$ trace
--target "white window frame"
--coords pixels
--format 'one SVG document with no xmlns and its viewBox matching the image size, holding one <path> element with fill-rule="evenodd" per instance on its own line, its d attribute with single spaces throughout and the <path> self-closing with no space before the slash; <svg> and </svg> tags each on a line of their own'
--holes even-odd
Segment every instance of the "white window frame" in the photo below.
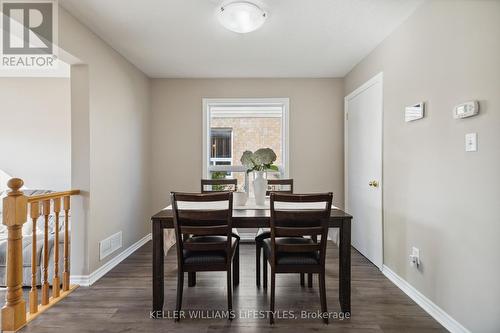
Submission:
<svg viewBox="0 0 500 333">
<path fill-rule="evenodd" d="M 210 158 L 210 162 L 216 162 L 214 163 L 221 162 L 232 162 L 232 158 Z"/>
<path fill-rule="evenodd" d="M 202 171 L 203 178 L 207 179 L 210 171 L 241 172 L 246 172 L 245 167 L 241 165 L 237 166 L 210 166 L 210 140 L 209 136 L 210 130 L 210 115 L 211 109 L 218 107 L 226 107 L 230 106 L 239 107 L 280 107 L 282 111 L 281 148 L 281 153 L 283 165 L 279 170 L 285 178 L 289 178 L 289 98 L 203 98 L 202 101 L 203 106 L 202 110 L 203 114 L 203 126 Z"/>
</svg>

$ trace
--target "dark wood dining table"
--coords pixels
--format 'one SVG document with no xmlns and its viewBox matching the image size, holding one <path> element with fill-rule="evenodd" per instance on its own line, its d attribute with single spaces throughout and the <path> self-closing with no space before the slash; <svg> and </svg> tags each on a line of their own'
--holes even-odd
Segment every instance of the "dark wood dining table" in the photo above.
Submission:
<svg viewBox="0 0 500 333">
<path fill-rule="evenodd" d="M 329 224 L 330 228 L 339 228 L 340 239 L 339 250 L 339 299 L 341 311 L 345 313 L 351 313 L 351 226 L 352 216 L 339 209 L 332 209 Z M 169 207 L 155 214 L 151 219 L 152 225 L 153 253 L 153 288 L 152 292 L 153 298 L 152 306 L 154 311 L 162 311 L 164 302 L 164 229 L 174 229 L 172 211 Z M 268 228 L 270 224 L 270 210 L 248 209 L 243 210 L 234 209 L 232 222 L 234 228 Z"/>
</svg>

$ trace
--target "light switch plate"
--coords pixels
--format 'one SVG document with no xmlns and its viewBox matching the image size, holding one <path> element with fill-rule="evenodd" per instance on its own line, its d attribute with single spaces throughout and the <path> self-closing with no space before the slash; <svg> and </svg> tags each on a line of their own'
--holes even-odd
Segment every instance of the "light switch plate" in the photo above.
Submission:
<svg viewBox="0 0 500 333">
<path fill-rule="evenodd" d="M 476 152 L 477 150 L 477 133 L 467 133 L 465 136 L 465 151 L 468 152 Z"/>
</svg>

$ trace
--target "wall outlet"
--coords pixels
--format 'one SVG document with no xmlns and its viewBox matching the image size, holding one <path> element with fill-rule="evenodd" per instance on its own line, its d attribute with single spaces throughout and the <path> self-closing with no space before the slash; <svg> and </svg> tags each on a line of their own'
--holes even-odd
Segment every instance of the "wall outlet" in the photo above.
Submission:
<svg viewBox="0 0 500 333">
<path fill-rule="evenodd" d="M 417 268 L 420 264 L 420 262 L 419 249 L 415 247 L 412 247 L 412 251 L 409 257 L 410 263 L 411 266 L 415 266 L 416 264 Z"/>
<path fill-rule="evenodd" d="M 122 247 L 122 231 L 120 231 L 103 240 L 99 243 L 100 251 L 100 260 L 102 260 L 117 250 Z"/>
</svg>

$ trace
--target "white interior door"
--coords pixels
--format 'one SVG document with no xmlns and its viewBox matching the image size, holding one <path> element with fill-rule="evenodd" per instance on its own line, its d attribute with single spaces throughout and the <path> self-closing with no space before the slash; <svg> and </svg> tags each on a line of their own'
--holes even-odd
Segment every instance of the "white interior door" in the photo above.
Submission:
<svg viewBox="0 0 500 333">
<path fill-rule="evenodd" d="M 383 78 L 381 72 L 345 98 L 346 123 L 345 128 L 345 155 L 345 170 L 346 210 L 353 216 L 352 227 L 352 245 L 362 254 L 378 267 L 382 268 L 383 259 L 382 192 L 382 142 Z"/>
</svg>

